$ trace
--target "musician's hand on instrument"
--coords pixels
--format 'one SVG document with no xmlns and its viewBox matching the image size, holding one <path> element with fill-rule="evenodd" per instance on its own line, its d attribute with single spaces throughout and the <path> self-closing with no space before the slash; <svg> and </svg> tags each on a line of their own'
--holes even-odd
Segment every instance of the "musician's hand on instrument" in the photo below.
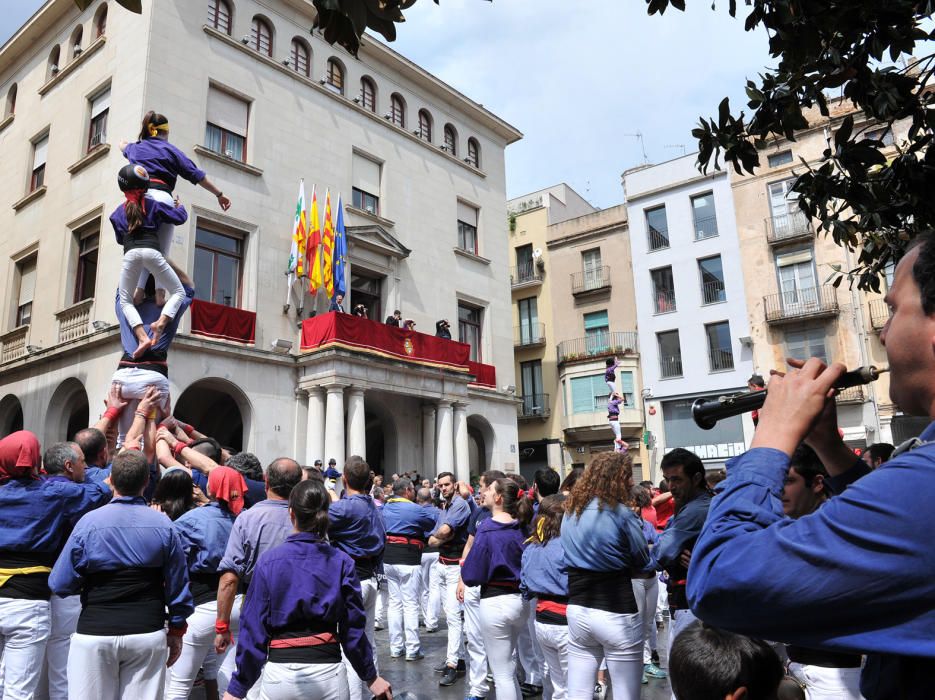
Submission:
<svg viewBox="0 0 935 700">
<path fill-rule="evenodd" d="M 833 383 L 847 370 L 842 363 L 834 363 L 830 367 L 817 358 L 811 358 L 805 362 L 790 362 L 791 370 L 784 375 L 777 373 L 772 375 L 765 403 L 760 412 L 759 423 L 751 447 L 769 447 L 778 449 L 790 455 L 816 424 L 829 399 L 833 400 Z"/>
</svg>

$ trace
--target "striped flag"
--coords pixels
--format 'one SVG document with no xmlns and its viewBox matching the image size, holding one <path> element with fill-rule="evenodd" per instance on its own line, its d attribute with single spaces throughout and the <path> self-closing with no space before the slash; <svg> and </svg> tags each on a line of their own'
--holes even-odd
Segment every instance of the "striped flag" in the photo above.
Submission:
<svg viewBox="0 0 935 700">
<path fill-rule="evenodd" d="M 328 298 L 334 300 L 334 280 L 333 273 L 334 235 L 331 206 L 330 191 L 326 189 L 324 224 L 321 247 L 321 258 L 323 278 L 323 285 Z"/>
<path fill-rule="evenodd" d="M 346 297 L 346 278 L 347 246 L 343 205 L 342 199 L 339 193 L 337 208 L 335 230 L 334 271 L 334 285 L 336 294 L 340 294 Z"/>
<path fill-rule="evenodd" d="M 291 291 L 297 277 L 301 277 L 304 273 L 304 257 L 306 246 L 306 216 L 304 180 L 300 180 L 299 193 L 295 213 L 291 241 L 290 253 L 287 268 L 287 304 L 289 304 Z"/>
<path fill-rule="evenodd" d="M 321 260 L 321 230 L 316 189 L 313 185 L 306 249 L 306 265 L 308 269 L 309 291 L 314 296 L 323 284 Z"/>
</svg>

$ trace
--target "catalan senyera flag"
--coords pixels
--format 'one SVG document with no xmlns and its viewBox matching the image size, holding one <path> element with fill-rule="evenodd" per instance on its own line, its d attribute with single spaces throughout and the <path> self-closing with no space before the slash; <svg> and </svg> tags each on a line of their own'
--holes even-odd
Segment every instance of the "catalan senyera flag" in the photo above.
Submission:
<svg viewBox="0 0 935 700">
<path fill-rule="evenodd" d="M 306 253 L 305 257 L 309 287 L 309 292 L 314 296 L 323 284 L 321 258 L 321 230 L 316 189 L 313 184 L 313 190 L 306 243 Z"/>
<path fill-rule="evenodd" d="M 332 216 L 330 196 L 330 190 L 326 190 L 324 222 L 324 226 L 321 245 L 321 265 L 323 276 L 323 285 L 326 293 L 329 299 L 334 299 L 334 293 L 333 258 L 335 237 L 332 220 Z"/>
</svg>

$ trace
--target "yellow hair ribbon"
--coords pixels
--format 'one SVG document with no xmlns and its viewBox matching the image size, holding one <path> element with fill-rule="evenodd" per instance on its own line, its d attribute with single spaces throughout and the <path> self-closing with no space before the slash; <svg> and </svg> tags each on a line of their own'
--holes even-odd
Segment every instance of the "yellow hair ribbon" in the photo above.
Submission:
<svg viewBox="0 0 935 700">
<path fill-rule="evenodd" d="M 169 131 L 169 123 L 158 125 L 154 125 L 150 124 L 148 128 L 150 137 L 156 137 L 159 131 Z"/>
<path fill-rule="evenodd" d="M 537 519 L 536 528 L 536 534 L 539 541 L 542 542 L 544 538 L 545 522 L 544 518 L 541 517 Z"/>
</svg>

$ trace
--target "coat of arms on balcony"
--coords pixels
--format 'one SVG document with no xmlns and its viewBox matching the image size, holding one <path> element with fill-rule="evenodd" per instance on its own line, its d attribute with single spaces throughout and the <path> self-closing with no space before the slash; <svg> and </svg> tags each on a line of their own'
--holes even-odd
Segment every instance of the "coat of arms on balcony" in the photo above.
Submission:
<svg viewBox="0 0 935 700">
<path fill-rule="evenodd" d="M 404 349 L 407 355 L 412 355 L 414 350 L 412 339 L 407 337 L 404 341 L 403 346 L 404 344 Z"/>
</svg>

